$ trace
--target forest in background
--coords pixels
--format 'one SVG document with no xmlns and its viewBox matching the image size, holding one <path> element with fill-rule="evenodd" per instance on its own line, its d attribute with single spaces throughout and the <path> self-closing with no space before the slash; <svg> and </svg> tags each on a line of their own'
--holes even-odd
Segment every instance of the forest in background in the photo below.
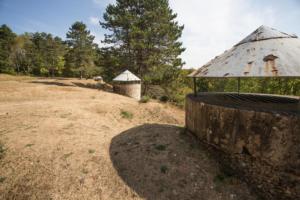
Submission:
<svg viewBox="0 0 300 200">
<path fill-rule="evenodd" d="M 74 22 L 66 34 L 66 40 L 48 33 L 40 32 L 16 35 L 7 25 L 0 26 L 0 73 L 18 74 L 53 77 L 68 77 L 91 78 L 97 75 L 102 76 L 106 82 L 110 83 L 114 77 L 123 71 L 128 69 L 140 77 L 143 83 L 143 95 L 153 98 L 159 98 L 163 101 L 170 101 L 183 107 L 186 94 L 191 93 L 193 89 L 192 80 L 186 77 L 193 69 L 182 69 L 184 62 L 180 56 L 185 50 L 180 40 L 184 26 L 175 21 L 177 16 L 170 7 L 167 0 L 117 0 L 115 4 L 108 5 L 104 14 L 103 21 L 99 22 L 99 27 L 109 31 L 103 42 L 105 47 L 99 47 L 94 41 L 94 37 L 83 22 Z M 300 78 L 246 78 L 241 80 L 241 92 L 265 93 L 300 96 Z M 200 91 L 233 92 L 237 91 L 237 79 L 205 79 L 197 79 L 197 87 Z M 159 95 L 155 94 L 158 89 L 162 91 Z"/>
</svg>

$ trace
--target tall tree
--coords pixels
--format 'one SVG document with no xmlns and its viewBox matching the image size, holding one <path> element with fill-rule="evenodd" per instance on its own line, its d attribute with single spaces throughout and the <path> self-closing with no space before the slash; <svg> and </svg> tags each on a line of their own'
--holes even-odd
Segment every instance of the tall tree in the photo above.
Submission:
<svg viewBox="0 0 300 200">
<path fill-rule="evenodd" d="M 29 35 L 27 34 L 23 34 L 25 35 L 20 35 L 16 37 L 13 44 L 11 53 L 10 58 L 14 68 L 18 75 L 21 71 L 25 73 L 26 73 L 28 66 L 29 63 L 26 55 L 25 44 L 32 42 L 29 40 L 31 39 Z"/>
<path fill-rule="evenodd" d="M 94 70 L 95 66 L 95 62 L 96 44 L 93 43 L 94 37 L 90 33 L 85 24 L 81 22 L 75 22 L 71 27 L 68 32 L 67 35 L 67 42 L 69 49 L 68 53 L 66 55 L 66 70 L 69 74 L 73 72 L 79 72 L 80 78 L 84 77 L 83 76 L 83 75 L 87 76 L 91 75 L 88 73 Z"/>
<path fill-rule="evenodd" d="M 32 73 L 36 75 L 52 75 L 52 76 L 61 74 L 64 63 L 65 46 L 63 41 L 58 37 L 54 37 L 50 34 L 42 32 L 42 33 L 37 32 L 33 34 L 26 34 L 18 37 L 28 38 L 29 36 L 30 40 L 28 42 L 26 39 L 23 45 L 23 49 L 19 49 L 14 55 L 14 57 L 19 58 L 25 57 L 23 64 L 26 64 L 23 68 L 25 73 Z M 17 59 L 15 62 L 19 61 Z"/>
<path fill-rule="evenodd" d="M 47 59 L 46 57 L 47 64 L 47 68 L 52 77 L 56 74 L 60 74 L 62 71 L 64 64 L 64 57 L 65 47 L 61 39 L 62 38 L 56 37 L 53 38 L 50 34 L 47 37 Z"/>
<path fill-rule="evenodd" d="M 183 26 L 180 26 L 176 20 L 177 15 L 170 9 L 168 0 L 117 0 L 115 5 L 111 4 L 106 8 L 104 16 L 104 22 L 100 22 L 102 27 L 112 32 L 112 33 L 105 36 L 104 44 L 105 43 L 112 46 L 118 53 L 118 58 L 123 63 L 124 67 L 129 69 L 138 74 L 147 83 L 166 84 L 173 80 L 178 74 L 183 62 L 179 56 L 185 50 L 179 40 L 182 34 Z"/>
<path fill-rule="evenodd" d="M 96 65 L 101 67 L 101 75 L 105 81 L 109 82 L 110 81 L 115 77 L 116 77 L 121 70 L 122 70 L 123 64 L 120 60 L 118 56 L 119 55 L 115 48 L 108 47 L 104 47 L 99 49 L 98 48 L 97 53 L 98 57 L 97 58 Z"/>
<path fill-rule="evenodd" d="M 0 27 L 0 72 L 6 72 L 13 71 L 13 68 L 11 68 L 10 58 L 11 50 L 12 52 L 12 47 L 14 43 L 14 40 L 16 36 L 16 34 L 12 32 L 12 30 L 5 24 Z"/>
</svg>

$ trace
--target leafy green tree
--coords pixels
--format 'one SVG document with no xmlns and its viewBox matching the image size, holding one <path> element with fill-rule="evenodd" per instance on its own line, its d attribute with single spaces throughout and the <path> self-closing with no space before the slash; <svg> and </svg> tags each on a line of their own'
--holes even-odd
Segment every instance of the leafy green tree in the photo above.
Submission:
<svg viewBox="0 0 300 200">
<path fill-rule="evenodd" d="M 118 52 L 115 48 L 111 47 L 103 47 L 105 48 L 97 49 L 97 55 L 96 65 L 101 67 L 101 74 L 103 78 L 106 82 L 110 82 L 113 78 L 117 76 L 118 74 L 122 69 L 123 65 L 120 59 L 119 60 Z"/>
<path fill-rule="evenodd" d="M 12 65 L 10 61 L 10 56 L 16 35 L 7 25 L 3 24 L 0 28 L 0 73 L 3 72 L 12 72 L 13 70 Z"/>
<path fill-rule="evenodd" d="M 41 69 L 43 72 L 43 74 L 48 74 L 47 63 L 47 40 L 48 34 L 43 32 L 41 33 L 37 32 L 33 34 L 32 33 L 31 40 L 32 43 L 27 45 L 28 57 L 29 55 L 31 61 L 30 66 L 31 68 L 27 71 L 30 72 L 31 72 L 36 75 L 40 75 L 41 73 Z"/>
<path fill-rule="evenodd" d="M 65 47 L 61 39 L 62 38 L 56 37 L 53 38 L 51 35 L 48 35 L 47 38 L 47 44 L 46 48 L 47 50 L 46 54 L 47 56 L 46 58 L 47 68 L 52 77 L 56 74 L 61 74 L 63 69 L 64 63 L 64 57 Z"/>
<path fill-rule="evenodd" d="M 288 78 L 276 77 L 278 78 L 272 77 L 274 78 L 241 78 L 240 87 L 240 92 L 249 93 L 261 93 L 270 94 L 291 95 L 295 95 L 300 96 L 300 78 Z M 197 87 L 200 92 L 237 92 L 237 78 L 214 78 L 216 79 L 208 78 L 199 78 L 197 81 Z"/>
<path fill-rule="evenodd" d="M 177 15 L 170 9 L 168 0 L 117 0 L 115 5 L 111 4 L 107 7 L 104 16 L 104 22 L 101 22 L 102 27 L 112 32 L 111 34 L 105 35 L 104 43 L 114 48 L 118 60 L 115 64 L 122 63 L 122 69 L 116 66 L 116 70 L 123 70 L 126 68 L 139 75 L 143 80 L 144 84 L 155 84 L 166 85 L 175 80 L 179 74 L 179 70 L 184 63 L 179 56 L 185 50 L 179 40 L 182 34 L 183 26 L 180 26 L 176 20 Z"/>
<path fill-rule="evenodd" d="M 11 62 L 14 69 L 17 73 L 18 75 L 21 71 L 25 72 L 24 68 L 26 65 L 26 58 L 25 43 L 29 41 L 31 39 L 25 35 L 21 35 L 16 37 L 12 46 L 10 57 Z"/>
<path fill-rule="evenodd" d="M 82 79 L 83 75 L 90 76 L 94 74 L 96 70 L 94 61 L 95 61 L 96 48 L 96 44 L 93 43 L 94 37 L 95 36 L 91 35 L 85 24 L 81 22 L 75 22 L 71 27 L 67 35 L 67 39 L 66 43 L 67 43 L 69 48 L 66 57 L 66 68 L 65 73 L 68 75 L 79 74 Z"/>
<path fill-rule="evenodd" d="M 25 41 L 22 48 L 14 54 L 16 58 L 19 54 L 21 49 L 22 54 L 22 58 L 24 57 L 22 64 L 23 64 L 24 73 L 32 73 L 35 75 L 45 75 L 49 76 L 51 74 L 52 76 L 59 75 L 62 73 L 64 63 L 65 45 L 63 41 L 58 37 L 54 37 L 50 34 L 42 32 L 42 33 L 37 32 L 33 34 L 26 34 L 22 37 L 30 39 Z M 19 62 L 16 59 L 15 62 Z"/>
</svg>

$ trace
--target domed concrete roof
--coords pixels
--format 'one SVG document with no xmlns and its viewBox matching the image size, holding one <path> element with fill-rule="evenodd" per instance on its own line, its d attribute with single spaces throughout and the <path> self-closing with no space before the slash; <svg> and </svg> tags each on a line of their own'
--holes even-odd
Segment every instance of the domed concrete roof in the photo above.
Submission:
<svg viewBox="0 0 300 200">
<path fill-rule="evenodd" d="M 142 80 L 140 79 L 128 70 L 125 71 L 113 79 L 113 81 L 127 82 L 134 81 L 138 81 Z"/>
<path fill-rule="evenodd" d="M 296 35 L 290 35 L 266 26 L 261 26 L 256 30 L 244 39 L 229 50 L 218 56 L 213 59 L 205 65 L 200 68 L 188 76 L 191 77 L 300 77 L 300 41 Z"/>
<path fill-rule="evenodd" d="M 234 46 L 238 46 L 238 45 L 250 42 L 260 41 L 263 40 L 281 38 L 297 38 L 297 36 L 295 35 L 290 35 L 286 33 L 282 32 L 279 31 L 273 28 L 262 25 L 263 26 L 261 26 L 248 36 L 236 45 Z"/>
</svg>

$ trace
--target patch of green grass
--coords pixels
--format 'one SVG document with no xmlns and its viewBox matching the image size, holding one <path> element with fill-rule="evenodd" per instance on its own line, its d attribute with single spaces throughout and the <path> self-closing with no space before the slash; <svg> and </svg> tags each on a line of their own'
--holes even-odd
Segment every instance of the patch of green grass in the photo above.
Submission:
<svg viewBox="0 0 300 200">
<path fill-rule="evenodd" d="M 87 151 L 91 154 L 95 153 L 95 150 L 94 149 L 90 149 Z"/>
<path fill-rule="evenodd" d="M 158 99 L 162 102 L 167 102 L 169 99 L 169 97 L 167 96 L 162 96 Z"/>
<path fill-rule="evenodd" d="M 0 144 L 0 159 L 3 158 L 4 154 L 6 150 L 4 147 L 4 146 L 1 142 Z"/>
<path fill-rule="evenodd" d="M 214 177 L 213 181 L 216 183 L 220 183 L 224 182 L 227 177 L 225 174 L 218 174 Z"/>
<path fill-rule="evenodd" d="M 157 145 L 155 145 L 155 149 L 161 151 L 165 151 L 166 150 L 166 146 L 161 144 Z"/>
<path fill-rule="evenodd" d="M 128 119 L 132 119 L 133 117 L 133 113 L 129 112 L 130 111 L 121 110 L 120 115 L 121 113 L 122 118 Z"/>
<path fill-rule="evenodd" d="M 29 143 L 31 144 L 26 144 L 25 147 L 30 147 L 34 145 L 35 144 Z"/>
<path fill-rule="evenodd" d="M 71 153 L 64 154 L 62 158 L 65 159 L 66 159 L 72 155 L 73 153 L 74 152 L 69 152 Z"/>
<path fill-rule="evenodd" d="M 221 186 L 225 184 L 229 184 L 231 185 L 235 183 L 236 182 L 236 178 L 231 174 L 228 174 L 222 171 L 222 172 L 219 173 L 214 177 L 213 181 L 216 185 L 216 189 L 219 190 Z"/>
<path fill-rule="evenodd" d="M 69 124 L 62 129 L 69 129 L 73 127 L 74 125 L 75 124 L 71 123 Z"/>
<path fill-rule="evenodd" d="M 89 171 L 86 169 L 82 169 L 82 173 L 84 174 L 88 174 Z"/>
<path fill-rule="evenodd" d="M 6 177 L 4 177 L 0 176 L 0 183 L 3 183 L 6 179 Z"/>
<path fill-rule="evenodd" d="M 70 116 L 71 115 L 73 114 L 71 113 L 64 113 L 66 114 L 61 114 L 60 117 L 62 118 L 66 118 Z"/>
<path fill-rule="evenodd" d="M 24 128 L 24 130 L 28 130 L 29 129 L 34 128 L 34 126 L 28 126 Z"/>
<path fill-rule="evenodd" d="M 166 165 L 162 165 L 160 168 L 161 173 L 166 174 L 168 170 L 168 167 Z"/>
<path fill-rule="evenodd" d="M 148 96 L 143 96 L 140 100 L 139 102 L 142 103 L 147 103 L 150 99 L 150 97 Z"/>
</svg>

